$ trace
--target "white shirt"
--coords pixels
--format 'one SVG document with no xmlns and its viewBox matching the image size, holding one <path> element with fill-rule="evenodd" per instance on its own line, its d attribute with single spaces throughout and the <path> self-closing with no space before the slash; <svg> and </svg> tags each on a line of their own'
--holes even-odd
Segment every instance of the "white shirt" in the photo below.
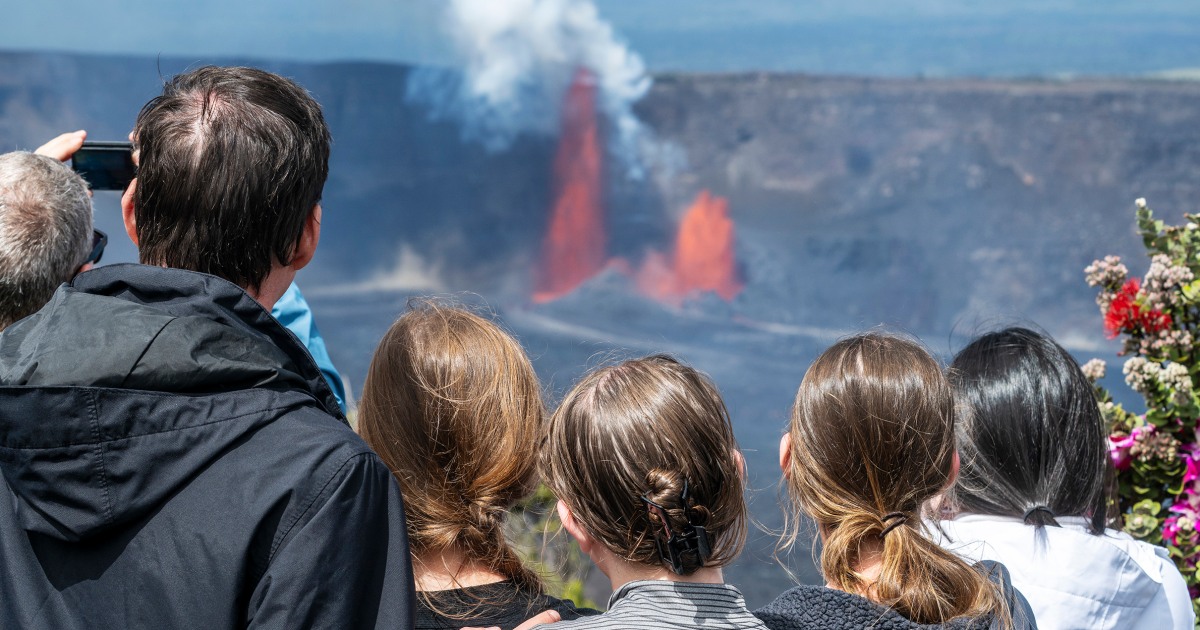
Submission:
<svg viewBox="0 0 1200 630">
<path fill-rule="evenodd" d="M 926 524 L 937 543 L 970 561 L 995 560 L 1005 565 L 1011 573 L 1012 583 L 1028 600 L 1041 630 L 1092 630 L 1115 629 L 1158 630 L 1194 630 L 1195 618 L 1187 586 L 1165 549 L 1136 540 L 1127 534 L 1110 529 L 1100 536 L 1089 534 L 1086 520 L 1080 517 L 1057 517 L 1061 527 L 1034 528 L 1015 518 L 966 514 L 955 519 Z"/>
</svg>

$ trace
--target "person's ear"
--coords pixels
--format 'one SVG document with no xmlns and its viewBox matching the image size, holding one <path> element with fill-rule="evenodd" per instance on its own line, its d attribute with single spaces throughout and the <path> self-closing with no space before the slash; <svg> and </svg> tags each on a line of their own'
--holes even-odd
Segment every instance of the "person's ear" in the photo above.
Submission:
<svg viewBox="0 0 1200 630">
<path fill-rule="evenodd" d="M 590 535 L 580 525 L 575 519 L 571 510 L 564 501 L 560 500 L 557 503 L 557 511 L 561 522 L 564 528 L 577 542 L 581 550 L 585 555 L 589 554 L 594 542 Z"/>
<path fill-rule="evenodd" d="M 780 439 L 779 450 L 779 464 L 784 478 L 787 479 L 790 474 L 791 446 L 790 433 L 785 432 Z"/>
<path fill-rule="evenodd" d="M 734 459 L 740 480 L 745 485 L 747 481 L 747 468 L 743 454 L 739 450 L 734 449 L 732 454 Z"/>
<path fill-rule="evenodd" d="M 955 484 L 960 471 L 960 458 L 956 449 L 953 454 L 951 470 L 946 485 L 943 489 L 943 491 L 948 490 Z"/>
<path fill-rule="evenodd" d="M 311 261 L 315 254 L 320 237 L 322 212 L 321 206 L 318 202 L 305 220 L 304 228 L 296 245 L 289 267 L 297 271 L 303 268 Z"/>
<path fill-rule="evenodd" d="M 135 177 L 131 182 L 122 196 L 121 200 L 122 216 L 126 233 L 136 248 L 139 244 L 136 223 L 136 213 L 134 204 L 134 200 L 137 184 L 137 180 Z"/>
</svg>

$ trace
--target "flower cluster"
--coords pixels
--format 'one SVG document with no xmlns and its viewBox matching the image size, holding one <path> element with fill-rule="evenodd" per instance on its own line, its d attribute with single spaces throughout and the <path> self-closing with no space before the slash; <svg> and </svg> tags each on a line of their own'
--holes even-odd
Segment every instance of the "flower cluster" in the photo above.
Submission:
<svg viewBox="0 0 1200 630">
<path fill-rule="evenodd" d="M 1147 360 L 1139 355 L 1126 360 L 1123 369 L 1126 383 L 1135 391 L 1144 394 L 1148 393 L 1158 383 L 1161 370 L 1158 364 Z"/>
<path fill-rule="evenodd" d="M 1089 286 L 1098 286 L 1103 288 L 1097 297 L 1097 301 L 1102 310 L 1106 310 L 1114 294 L 1114 289 L 1124 284 L 1128 276 L 1128 270 L 1119 257 L 1110 255 L 1101 260 L 1094 261 L 1091 265 L 1085 268 L 1086 280 Z"/>
<path fill-rule="evenodd" d="M 1185 355 L 1191 352 L 1194 341 L 1190 331 L 1173 328 L 1166 328 L 1155 333 L 1144 336 L 1137 344 L 1136 350 L 1139 354 L 1151 356 L 1174 356 Z"/>
<path fill-rule="evenodd" d="M 1168 329 L 1172 322 L 1171 316 L 1161 310 L 1142 305 L 1147 301 L 1139 280 L 1134 278 L 1125 282 L 1115 295 L 1105 296 L 1108 305 L 1105 315 L 1105 330 L 1108 338 L 1114 338 L 1123 333 L 1141 333 L 1152 336 Z"/>
<path fill-rule="evenodd" d="M 1133 459 L 1132 449 L 1141 439 L 1143 435 L 1152 431 L 1153 427 L 1138 426 L 1132 429 L 1128 434 L 1120 433 L 1109 434 L 1109 454 L 1115 468 L 1119 471 L 1127 470 L 1132 463 Z"/>
<path fill-rule="evenodd" d="M 1117 472 L 1118 496 L 1116 504 L 1122 515 L 1125 531 L 1138 539 L 1166 547 L 1187 581 L 1196 609 L 1200 610 L 1200 450 L 1197 428 L 1200 412 L 1194 381 L 1200 373 L 1200 352 L 1193 351 L 1200 319 L 1200 217 L 1188 215 L 1184 226 L 1169 226 L 1154 217 L 1143 199 L 1137 200 L 1137 224 L 1151 262 L 1142 279 L 1133 276 L 1118 256 L 1107 256 L 1085 268 L 1086 282 L 1098 290 L 1097 303 L 1102 313 L 1105 333 L 1110 338 L 1122 337 L 1124 354 L 1130 355 L 1122 367 L 1125 383 L 1145 400 L 1145 413 L 1132 413 L 1112 401 L 1112 396 L 1097 383 L 1105 377 L 1106 365 L 1097 359 L 1083 365 L 1084 374 L 1095 384 L 1103 415 L 1109 426 L 1109 454 Z"/>
<path fill-rule="evenodd" d="M 1191 399 L 1193 392 L 1193 381 L 1187 368 L 1179 363 L 1171 363 L 1161 370 L 1158 376 L 1159 382 L 1171 392 L 1173 403 L 1177 406 L 1186 405 Z"/>
<path fill-rule="evenodd" d="M 1178 306 L 1183 299 L 1181 288 L 1194 280 L 1193 272 L 1187 266 L 1175 265 L 1167 255 L 1160 254 L 1152 257 L 1152 262 L 1145 275 L 1143 291 L 1145 292 L 1147 307 L 1152 310 L 1164 311 L 1169 308 Z"/>
<path fill-rule="evenodd" d="M 1105 377 L 1107 365 L 1105 361 L 1096 358 L 1092 358 L 1080 367 L 1085 376 L 1093 383 L 1100 381 Z"/>
</svg>

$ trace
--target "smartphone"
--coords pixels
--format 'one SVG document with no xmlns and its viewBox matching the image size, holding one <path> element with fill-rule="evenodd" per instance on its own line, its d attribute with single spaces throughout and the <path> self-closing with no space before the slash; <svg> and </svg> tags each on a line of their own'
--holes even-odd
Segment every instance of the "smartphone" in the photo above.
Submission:
<svg viewBox="0 0 1200 630">
<path fill-rule="evenodd" d="M 132 158 L 132 144 L 128 142 L 93 142 L 85 141 L 82 146 L 72 157 L 72 168 L 83 177 L 92 190 L 125 190 L 135 176 L 135 168 Z"/>
</svg>

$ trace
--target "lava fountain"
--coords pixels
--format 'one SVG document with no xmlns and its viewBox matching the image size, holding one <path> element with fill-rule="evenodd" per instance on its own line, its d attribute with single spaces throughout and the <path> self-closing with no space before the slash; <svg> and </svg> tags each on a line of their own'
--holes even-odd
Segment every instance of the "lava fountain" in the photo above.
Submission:
<svg viewBox="0 0 1200 630">
<path fill-rule="evenodd" d="M 713 292 L 726 301 L 732 300 L 744 287 L 738 271 L 735 254 L 734 224 L 728 215 L 728 200 L 703 190 L 682 218 L 670 257 L 655 251 L 649 252 L 638 271 L 635 280 L 639 293 L 666 303 L 680 305 L 687 296 L 702 292 Z"/>
<path fill-rule="evenodd" d="M 603 161 L 595 103 L 596 95 L 595 78 L 589 71 L 581 69 L 576 74 L 566 96 L 562 112 L 562 129 L 553 167 L 554 200 L 535 278 L 532 300 L 536 303 L 548 302 L 566 295 L 608 266 L 632 276 L 639 293 L 677 307 L 688 297 L 703 292 L 713 292 L 723 299 L 732 300 L 743 288 L 734 252 L 734 224 L 729 216 L 727 200 L 703 190 L 683 216 L 670 255 L 650 250 L 636 272 L 625 261 L 609 261 L 603 199 Z"/>
<path fill-rule="evenodd" d="M 543 244 L 541 260 L 535 278 L 534 302 L 547 302 L 565 295 L 601 270 L 606 262 L 606 237 L 602 195 L 602 160 L 595 104 L 595 81 L 591 73 L 581 69 L 576 75 L 566 97 L 563 109 L 562 130 L 554 162 L 555 199 Z"/>
<path fill-rule="evenodd" d="M 683 218 L 679 228 L 674 253 L 674 271 L 678 278 L 681 291 L 685 294 L 700 291 L 712 291 L 726 301 L 732 300 L 742 289 L 743 285 L 738 273 L 734 248 L 734 225 L 728 214 L 728 202 L 725 198 L 711 195 L 708 190 L 703 190 Z"/>
</svg>

